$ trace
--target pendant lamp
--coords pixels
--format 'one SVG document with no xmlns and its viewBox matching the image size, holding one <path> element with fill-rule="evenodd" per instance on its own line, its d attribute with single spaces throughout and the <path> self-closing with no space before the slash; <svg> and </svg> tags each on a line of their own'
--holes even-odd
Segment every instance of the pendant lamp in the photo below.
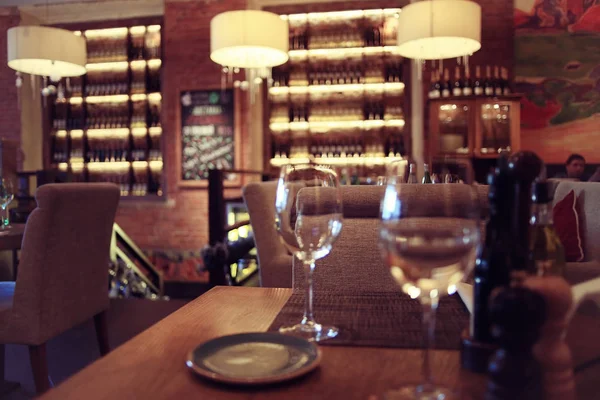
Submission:
<svg viewBox="0 0 600 400">
<path fill-rule="evenodd" d="M 71 77 L 84 75 L 86 71 L 85 65 L 87 58 L 85 39 L 67 30 L 42 26 L 17 26 L 7 30 L 8 66 L 18 72 L 48 77 L 56 81 L 63 77 Z"/>
<path fill-rule="evenodd" d="M 232 80 L 232 75 L 242 69 L 246 71 L 246 82 L 242 82 L 242 88 L 250 88 L 253 99 L 257 86 L 265 79 L 271 80 L 271 68 L 283 64 L 288 61 L 289 32 L 288 23 L 278 15 L 273 13 L 255 10 L 240 10 L 226 12 L 219 14 L 212 19 L 210 24 L 211 46 L 210 59 L 223 67 L 223 73 L 222 86 L 225 82 L 225 76 Z"/>
<path fill-rule="evenodd" d="M 398 23 L 398 53 L 405 57 L 418 60 L 439 60 L 470 55 L 481 48 L 481 8 L 477 3 L 467 0 L 425 0 L 414 2 L 402 8 Z"/>
</svg>

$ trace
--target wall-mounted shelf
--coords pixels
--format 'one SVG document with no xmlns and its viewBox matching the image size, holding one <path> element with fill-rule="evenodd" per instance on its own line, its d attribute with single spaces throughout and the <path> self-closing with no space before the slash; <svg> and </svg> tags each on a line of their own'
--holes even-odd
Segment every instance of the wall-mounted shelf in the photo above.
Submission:
<svg viewBox="0 0 600 400">
<path fill-rule="evenodd" d="M 86 38 L 88 54 L 87 74 L 81 77 L 61 80 L 57 85 L 57 95 L 51 103 L 50 118 L 50 157 L 47 167 L 71 172 L 74 181 L 90 182 L 105 181 L 118 183 L 124 196 L 162 196 L 162 179 L 163 164 L 162 160 L 161 89 L 161 26 L 156 24 L 115 28 L 74 31 Z"/>
<path fill-rule="evenodd" d="M 343 11 L 281 15 L 289 21 L 290 32 L 289 62 L 273 70 L 273 83 L 269 90 L 265 119 L 267 144 L 264 164 L 265 168 L 278 167 L 290 162 L 305 162 L 310 160 L 342 168 L 350 168 L 360 176 L 381 175 L 386 162 L 404 158 L 410 154 L 410 135 L 406 134 L 406 115 L 409 115 L 404 98 L 408 63 L 397 53 L 395 45 L 399 8 Z"/>
</svg>

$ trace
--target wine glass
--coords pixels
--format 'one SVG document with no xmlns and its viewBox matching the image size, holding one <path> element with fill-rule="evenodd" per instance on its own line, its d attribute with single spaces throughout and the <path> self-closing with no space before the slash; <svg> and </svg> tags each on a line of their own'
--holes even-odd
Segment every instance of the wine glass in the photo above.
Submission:
<svg viewBox="0 0 600 400">
<path fill-rule="evenodd" d="M 422 368 L 425 382 L 417 385 L 408 385 L 386 394 L 386 399 L 442 399 L 447 400 L 453 398 L 453 392 L 449 389 L 434 384 L 431 375 L 429 348 L 434 338 L 435 314 L 440 298 L 445 295 L 455 293 L 457 284 L 473 269 L 480 242 L 479 205 L 476 192 L 470 185 L 460 184 L 411 185 L 402 183 L 398 178 L 397 166 L 389 165 L 387 184 L 381 208 L 380 245 L 385 262 L 390 269 L 391 274 L 405 293 L 421 302 L 423 310 L 423 329 L 424 347 Z"/>
<path fill-rule="evenodd" d="M 14 198 L 14 194 L 12 182 L 6 178 L 2 178 L 0 181 L 0 206 L 3 212 L 2 219 L 2 225 L 1 229 L 5 229 L 10 227 L 10 223 L 8 210 L 8 206 Z"/>
<path fill-rule="evenodd" d="M 283 243 L 303 264 L 306 283 L 305 311 L 302 321 L 296 325 L 280 328 L 280 332 L 302 337 L 311 341 L 320 341 L 337 336 L 339 330 L 335 327 L 321 324 L 315 321 L 313 313 L 313 273 L 316 261 L 328 255 L 342 228 L 342 205 L 339 181 L 336 171 L 328 167 L 308 164 L 284 166 L 281 171 L 276 194 L 276 228 Z"/>
</svg>

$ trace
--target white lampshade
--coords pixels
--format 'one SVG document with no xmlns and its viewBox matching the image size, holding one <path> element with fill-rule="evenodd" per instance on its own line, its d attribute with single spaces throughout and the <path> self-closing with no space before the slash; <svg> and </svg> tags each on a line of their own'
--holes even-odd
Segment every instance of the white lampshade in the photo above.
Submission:
<svg viewBox="0 0 600 400">
<path fill-rule="evenodd" d="M 425 60 L 445 59 L 469 55 L 481 48 L 481 8 L 476 2 L 465 0 L 425 0 L 412 3 L 402 8 L 398 23 L 398 51 L 403 57 Z"/>
<path fill-rule="evenodd" d="M 283 64 L 288 61 L 288 40 L 289 30 L 287 21 L 283 20 L 279 15 L 269 12 L 253 10 L 223 12 L 211 19 L 211 60 L 223 66 L 243 68 L 253 68 L 272 67 Z"/>
<path fill-rule="evenodd" d="M 86 73 L 85 67 L 87 56 L 85 39 L 69 31 L 61 29 L 41 26 L 17 26 L 7 30 L 8 66 L 16 71 L 36 75 L 56 77 L 66 77 L 79 76 Z"/>
</svg>

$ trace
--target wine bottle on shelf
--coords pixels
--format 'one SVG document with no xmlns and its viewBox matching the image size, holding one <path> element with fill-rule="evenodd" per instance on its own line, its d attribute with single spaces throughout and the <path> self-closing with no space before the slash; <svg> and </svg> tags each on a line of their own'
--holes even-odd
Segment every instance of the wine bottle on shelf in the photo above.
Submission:
<svg viewBox="0 0 600 400">
<path fill-rule="evenodd" d="M 500 76 L 499 69 L 498 65 L 494 66 L 494 94 L 497 96 L 501 96 L 503 93 L 503 82 Z"/>
<path fill-rule="evenodd" d="M 539 181 L 534 183 L 533 188 L 533 209 L 531 221 L 530 238 L 530 263 L 531 273 L 538 276 L 555 275 L 563 276 L 566 264 L 565 257 L 565 250 L 554 228 L 552 218 L 553 214 L 552 209 L 552 198 L 546 181 Z"/>
<path fill-rule="evenodd" d="M 465 96 L 470 96 L 473 94 L 473 90 L 472 83 L 470 76 L 470 70 L 468 65 L 465 65 L 465 78 L 463 82 L 462 90 L 462 94 Z"/>
<path fill-rule="evenodd" d="M 455 79 L 453 83 L 452 95 L 455 96 L 461 96 L 463 93 L 462 83 L 460 75 L 460 71 L 458 66 L 456 66 L 455 69 Z"/>
<path fill-rule="evenodd" d="M 444 69 L 444 82 L 442 88 L 442 97 L 449 97 L 451 94 L 452 85 L 450 81 L 449 73 L 448 68 Z"/>
<path fill-rule="evenodd" d="M 416 174 L 416 166 L 414 163 L 410 163 L 409 170 L 409 174 L 407 182 L 409 184 L 417 184 L 418 182 L 418 180 Z"/>
<path fill-rule="evenodd" d="M 422 183 L 425 184 L 429 184 L 433 183 L 429 169 L 429 165 L 428 164 L 424 164 L 424 174 L 422 179 Z"/>
<path fill-rule="evenodd" d="M 374 40 L 373 45 L 376 46 L 381 46 L 381 35 L 379 27 L 374 27 L 373 30 L 373 36 Z"/>
<path fill-rule="evenodd" d="M 473 94 L 476 96 L 481 96 L 485 94 L 484 91 L 483 83 L 481 79 L 481 69 L 479 65 L 477 65 L 475 71 L 475 79 L 473 85 Z"/>
<path fill-rule="evenodd" d="M 494 94 L 494 83 L 491 72 L 491 68 L 488 64 L 486 67 L 486 77 L 484 83 L 484 94 L 487 96 L 493 96 Z"/>
<path fill-rule="evenodd" d="M 431 85 L 429 93 L 429 98 L 434 99 L 441 97 L 440 87 L 439 83 L 437 79 L 437 71 L 433 70 L 431 73 Z"/>
<path fill-rule="evenodd" d="M 511 93 L 510 82 L 508 76 L 508 71 L 506 68 L 502 67 L 502 71 L 503 89 L 503 95 L 510 95 Z"/>
</svg>

